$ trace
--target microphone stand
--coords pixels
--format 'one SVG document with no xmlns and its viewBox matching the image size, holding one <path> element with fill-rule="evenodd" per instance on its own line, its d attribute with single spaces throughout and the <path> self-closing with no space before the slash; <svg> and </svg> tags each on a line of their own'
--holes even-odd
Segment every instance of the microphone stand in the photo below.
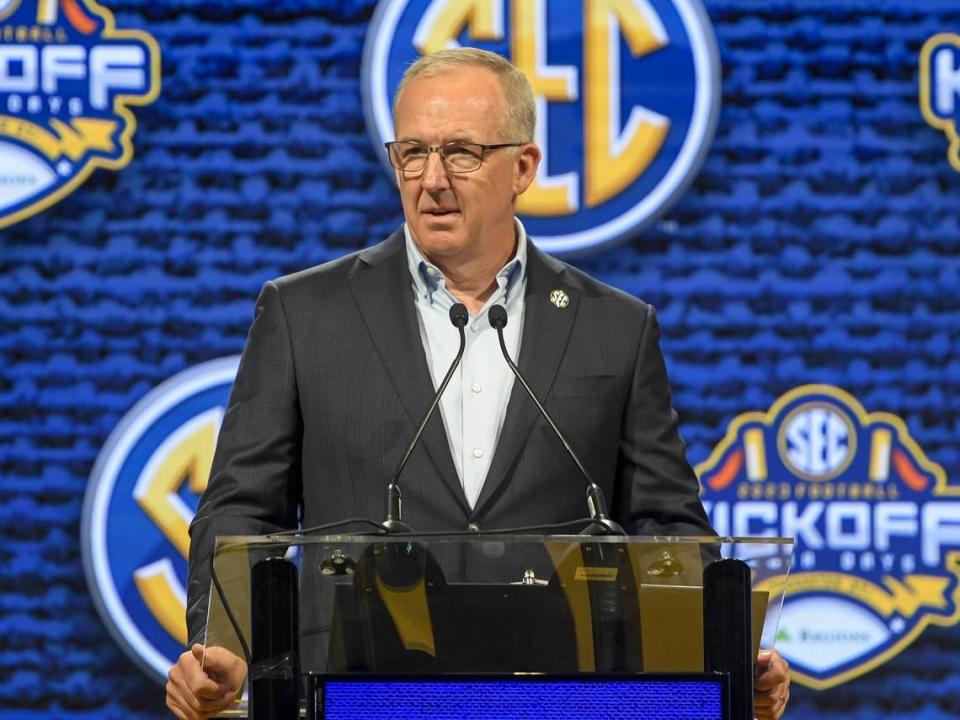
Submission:
<svg viewBox="0 0 960 720">
<path fill-rule="evenodd" d="M 511 370 L 574 462 L 587 483 L 586 499 L 590 523 L 581 533 L 591 535 L 627 535 L 622 527 L 609 517 L 606 502 L 601 488 L 594 481 L 578 456 L 536 395 L 510 356 L 505 344 L 503 330 L 507 323 L 507 314 L 502 305 L 493 305 L 488 312 L 488 318 L 491 326 L 497 331 L 499 343 L 503 356 Z"/>
<path fill-rule="evenodd" d="M 388 533 L 409 533 L 413 530 L 402 521 L 401 504 L 401 494 L 398 479 L 423 433 L 464 353 L 466 341 L 464 328 L 469 320 L 468 311 L 463 303 L 455 303 L 449 310 L 450 321 L 459 330 L 460 342 L 458 351 L 429 406 L 405 451 L 386 489 L 386 519 L 379 525 Z"/>
</svg>

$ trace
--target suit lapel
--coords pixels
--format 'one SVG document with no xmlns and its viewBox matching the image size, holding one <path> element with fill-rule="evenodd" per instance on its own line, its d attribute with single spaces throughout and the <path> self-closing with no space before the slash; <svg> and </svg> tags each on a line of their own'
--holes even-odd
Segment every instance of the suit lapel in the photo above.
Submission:
<svg viewBox="0 0 960 720">
<path fill-rule="evenodd" d="M 354 296 L 370 334 L 413 427 L 418 425 L 435 391 L 429 371 L 417 321 L 404 246 L 404 236 L 402 228 L 380 245 L 362 253 L 351 275 Z M 450 451 L 440 412 L 435 411 L 421 439 L 439 475 L 465 513 L 470 511 Z M 399 484 L 403 487 L 402 477 Z"/>
<path fill-rule="evenodd" d="M 524 322 L 518 367 L 541 402 L 545 402 L 565 352 L 577 313 L 580 297 L 565 277 L 564 266 L 540 252 L 530 241 L 528 247 L 528 273 L 525 297 Z M 519 382 L 515 380 L 494 457 L 476 505 L 475 514 L 481 512 L 506 479 L 540 414 L 536 407 Z M 571 300 L 562 310 L 550 302 L 550 292 L 559 289 L 565 291 Z"/>
</svg>

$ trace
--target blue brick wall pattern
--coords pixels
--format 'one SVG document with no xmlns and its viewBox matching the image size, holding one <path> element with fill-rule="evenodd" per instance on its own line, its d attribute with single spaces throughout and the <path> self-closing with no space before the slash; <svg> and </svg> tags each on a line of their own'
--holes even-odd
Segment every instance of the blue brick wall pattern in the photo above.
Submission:
<svg viewBox="0 0 960 720">
<path fill-rule="evenodd" d="M 163 49 L 163 92 L 154 105 L 139 109 L 134 161 L 120 173 L 97 171 L 78 191 L 43 213 L 0 232 L 0 716 L 6 718 L 163 718 L 162 689 L 128 661 L 99 620 L 84 581 L 78 542 L 82 496 L 97 453 L 122 416 L 152 388 L 184 368 L 240 351 L 261 282 L 375 242 L 397 227 L 400 206 L 365 133 L 359 86 L 361 51 L 374 0 L 126 0 L 109 2 L 119 26 L 148 29 Z M 924 123 L 917 106 L 917 58 L 922 42 L 939 31 L 960 32 L 960 7 L 955 0 L 706 0 L 723 61 L 723 106 L 715 141 L 695 185 L 663 220 L 634 241 L 575 260 L 588 272 L 658 306 L 674 392 L 693 463 L 704 459 L 737 413 L 766 407 L 784 391 L 807 382 L 833 383 L 848 390 L 868 408 L 900 414 L 923 449 L 955 481 L 960 472 L 960 215 L 960 175 L 945 162 L 946 138 Z M 795 686 L 791 717 L 946 719 L 960 716 L 960 628 L 928 628 L 908 651 L 861 678 L 820 694 Z"/>
</svg>

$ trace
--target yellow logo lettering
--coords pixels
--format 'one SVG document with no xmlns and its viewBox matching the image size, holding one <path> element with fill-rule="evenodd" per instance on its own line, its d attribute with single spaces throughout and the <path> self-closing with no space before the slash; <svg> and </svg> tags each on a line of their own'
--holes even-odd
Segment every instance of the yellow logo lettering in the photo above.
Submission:
<svg viewBox="0 0 960 720">
<path fill-rule="evenodd" d="M 189 545 L 188 525 L 193 514 L 177 493 L 184 482 L 189 482 L 190 490 L 199 494 L 206 488 L 222 412 L 219 408 L 201 414 L 180 428 L 165 441 L 154 453 L 147 464 L 134 489 L 134 499 L 185 559 L 188 555 Z"/>
<path fill-rule="evenodd" d="M 632 107 L 625 128 L 620 126 L 621 94 L 619 52 L 621 36 L 625 38 L 633 55 L 641 57 L 668 45 L 666 30 L 647 0 L 586 0 L 584 4 L 584 70 L 585 74 L 584 121 L 584 146 L 585 202 L 588 207 L 598 206 L 620 193 L 639 176 L 659 152 L 671 124 L 665 116 L 643 107 Z M 549 175 L 548 102 L 575 102 L 578 98 L 578 69 L 573 66 L 548 64 L 546 57 L 546 0 L 513 0 L 509 5 L 511 16 L 510 48 L 512 60 L 531 81 L 539 118 L 535 140 L 544 154 L 535 180 L 517 202 L 518 213 L 536 216 L 561 216 L 576 212 L 580 207 L 578 171 Z M 503 0 L 434 0 L 419 22 L 412 43 L 422 55 L 457 46 L 457 38 L 465 31 L 473 41 L 495 41 L 504 39 Z"/>
<path fill-rule="evenodd" d="M 147 463 L 134 489 L 133 495 L 138 504 L 185 559 L 189 554 L 189 522 L 193 514 L 177 493 L 186 481 L 191 492 L 199 494 L 206 488 L 223 410 L 216 408 L 198 416 L 177 430 L 156 450 Z M 145 603 L 159 623 L 175 638 L 186 643 L 186 630 L 184 622 L 186 595 L 168 557 L 138 569 L 134 574 L 135 583 Z"/>
<path fill-rule="evenodd" d="M 456 45 L 456 39 L 466 27 L 472 40 L 500 40 L 503 36 L 502 5 L 500 0 L 434 0 L 422 17 L 414 36 L 413 44 L 421 54 L 427 55 Z"/>
<path fill-rule="evenodd" d="M 621 33 L 634 56 L 647 55 L 665 46 L 668 42 L 666 33 L 657 15 L 646 0 L 588 0 L 585 4 L 585 175 L 585 202 L 588 207 L 597 206 L 615 196 L 631 183 L 650 163 L 661 147 L 670 125 L 667 117 L 642 107 L 632 108 L 624 130 L 620 128 L 620 80 L 619 51 Z"/>
<path fill-rule="evenodd" d="M 577 68 L 570 66 L 549 66 L 546 61 L 545 33 L 546 13 L 543 0 L 515 0 L 512 5 L 512 26 L 511 48 L 513 61 L 531 82 L 537 108 L 538 119 L 535 140 L 542 150 L 543 156 L 534 181 L 518 199 L 517 208 L 519 213 L 537 216 L 558 216 L 575 212 L 579 205 L 578 191 L 579 179 L 577 172 L 570 172 L 555 176 L 548 175 L 549 168 L 547 102 L 571 102 L 577 99 Z"/>
</svg>

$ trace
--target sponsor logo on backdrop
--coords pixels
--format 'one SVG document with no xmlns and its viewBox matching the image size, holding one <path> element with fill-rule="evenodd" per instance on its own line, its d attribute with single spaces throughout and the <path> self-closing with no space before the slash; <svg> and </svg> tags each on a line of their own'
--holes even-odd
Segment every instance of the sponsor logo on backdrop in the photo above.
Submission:
<svg viewBox="0 0 960 720">
<path fill-rule="evenodd" d="M 928 124 L 945 134 L 949 144 L 947 154 L 948 161 L 954 169 L 960 172 L 960 135 L 957 130 L 960 123 L 960 35 L 951 33 L 940 33 L 927 40 L 921 49 L 919 67 L 919 100 L 921 111 Z"/>
<path fill-rule="evenodd" d="M 133 154 L 131 139 L 137 125 L 129 106 L 148 104 L 157 98 L 160 86 L 160 54 L 156 41 L 143 30 L 116 29 L 112 13 L 92 0 L 0 0 L 0 229 L 44 210 L 74 191 L 97 168 L 119 170 L 129 163 Z"/>
<path fill-rule="evenodd" d="M 703 485 L 703 499 L 713 525 L 722 536 L 795 536 L 796 546 L 781 616 L 777 646 L 790 661 L 794 680 L 811 688 L 826 689 L 861 675 L 902 652 L 929 625 L 950 626 L 960 621 L 960 484 L 949 484 L 942 468 L 928 459 L 899 417 L 885 412 L 869 412 L 851 395 L 827 384 L 797 387 L 777 400 L 766 412 L 748 412 L 737 417 L 709 459 L 696 468 Z"/>
<path fill-rule="evenodd" d="M 161 680 L 183 650 L 187 637 L 185 622 L 187 561 L 189 545 L 188 526 L 194 514 L 198 498 L 207 484 L 216 438 L 239 360 L 238 356 L 201 364 L 178 374 L 153 390 L 130 410 L 111 434 L 95 464 L 85 496 L 81 536 L 84 563 L 88 584 L 100 615 L 118 644 L 144 669 Z"/>
<path fill-rule="evenodd" d="M 395 88 L 406 67 L 419 56 L 457 45 L 479 46 L 510 58 L 531 80 L 539 112 L 536 141 L 544 152 L 538 176 L 517 204 L 527 229 L 540 246 L 555 253 L 578 252 L 637 235 L 676 201 L 699 170 L 713 135 L 720 98 L 719 62 L 711 27 L 699 0 L 587 0 L 575 3 L 549 3 L 544 0 L 383 0 L 379 5 L 366 39 L 362 84 L 368 127 L 377 150 L 394 137 L 391 108 Z M 516 138 L 475 138 L 483 142 L 512 141 Z"/>
</svg>

